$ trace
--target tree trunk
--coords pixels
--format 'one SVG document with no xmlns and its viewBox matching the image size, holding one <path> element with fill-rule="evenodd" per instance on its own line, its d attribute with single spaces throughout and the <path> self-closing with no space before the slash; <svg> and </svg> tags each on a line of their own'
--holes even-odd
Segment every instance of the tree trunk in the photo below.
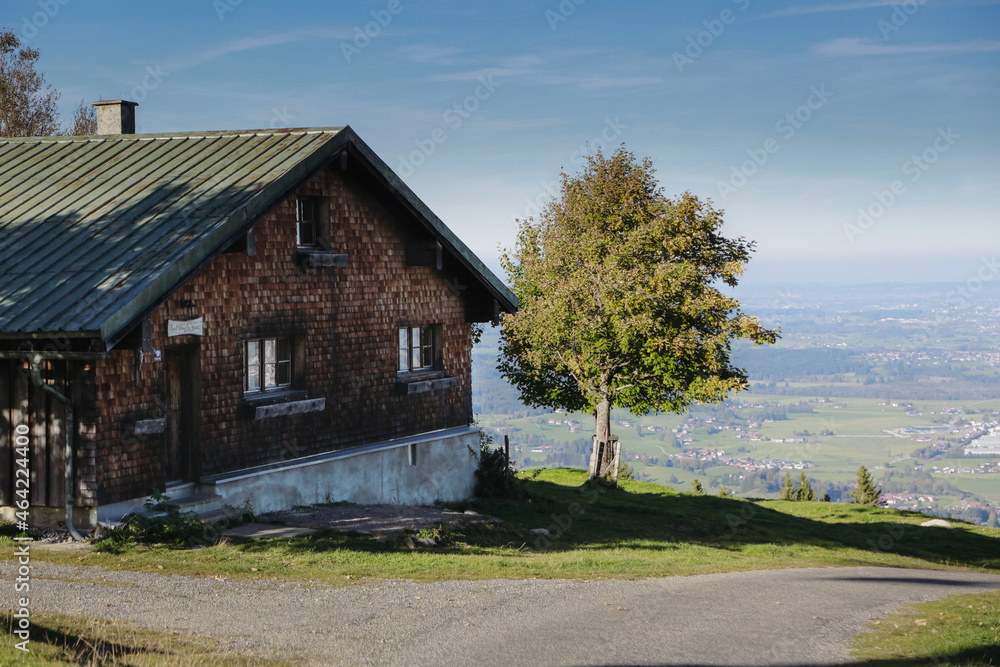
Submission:
<svg viewBox="0 0 1000 667">
<path fill-rule="evenodd" d="M 613 455 L 613 445 L 611 441 L 610 416 L 611 412 L 610 399 L 605 398 L 597 405 L 596 424 L 596 433 L 593 444 L 590 471 L 590 478 L 606 479 L 610 472 Z"/>
</svg>

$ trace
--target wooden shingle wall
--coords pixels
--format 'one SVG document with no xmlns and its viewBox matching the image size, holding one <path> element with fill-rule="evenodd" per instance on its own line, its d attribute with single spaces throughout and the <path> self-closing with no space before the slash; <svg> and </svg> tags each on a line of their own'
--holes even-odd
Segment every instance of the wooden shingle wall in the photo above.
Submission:
<svg viewBox="0 0 1000 667">
<path fill-rule="evenodd" d="M 240 251 L 222 254 L 152 314 L 152 347 L 166 356 L 170 345 L 193 344 L 200 347 L 200 471 L 203 476 L 470 423 L 471 419 L 471 341 L 462 296 L 445 282 L 452 277 L 431 267 L 407 267 L 404 241 L 407 226 L 417 224 L 390 213 L 375 196 L 346 173 L 329 168 L 310 179 L 297 194 L 327 197 L 330 202 L 332 251 L 349 256 L 345 267 L 302 268 L 296 253 L 294 194 L 265 217 L 255 228 L 255 257 Z M 136 381 L 137 351 L 115 349 L 106 362 L 98 362 L 95 380 L 99 502 L 103 504 L 143 496 L 166 483 L 165 435 L 134 434 L 134 422 L 167 417 L 166 363 L 145 355 Z M 307 398 L 326 398 L 325 411 L 257 420 L 243 395 L 244 341 L 251 338 L 302 336 L 305 350 L 304 382 Z M 407 396 L 396 389 L 397 327 L 442 323 L 444 372 L 459 381 L 455 386 Z M 204 336 L 167 337 L 167 320 L 190 320 L 190 310 L 180 304 L 193 300 L 195 317 L 204 317 Z"/>
</svg>

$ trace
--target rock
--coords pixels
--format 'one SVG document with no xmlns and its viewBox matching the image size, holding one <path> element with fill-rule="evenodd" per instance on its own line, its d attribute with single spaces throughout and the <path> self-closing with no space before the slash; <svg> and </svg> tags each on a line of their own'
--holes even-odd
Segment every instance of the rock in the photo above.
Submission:
<svg viewBox="0 0 1000 667">
<path fill-rule="evenodd" d="M 95 529 L 91 533 L 89 537 L 92 542 L 98 541 L 107 537 L 111 529 L 109 524 L 102 523 L 98 523 Z"/>
<path fill-rule="evenodd" d="M 472 516 L 476 516 L 480 515 L 476 512 L 471 510 L 467 510 L 463 512 L 466 515 Z"/>
<path fill-rule="evenodd" d="M 460 530 L 464 527 L 463 526 L 460 522 L 456 521 L 451 521 L 447 523 L 449 524 L 448 525 L 452 530 L 456 530 L 456 531 Z"/>
<path fill-rule="evenodd" d="M 493 517 L 495 518 L 491 518 L 486 522 L 488 523 L 496 525 L 504 524 L 503 520 Z"/>
<path fill-rule="evenodd" d="M 411 549 L 415 549 L 416 548 L 416 544 L 414 540 L 410 537 L 407 537 L 403 540 L 403 544 Z"/>
<path fill-rule="evenodd" d="M 530 529 L 528 532 L 532 534 L 541 535 L 549 535 L 549 531 L 547 529 L 543 528 L 537 528 L 535 529 Z"/>
<path fill-rule="evenodd" d="M 416 543 L 421 546 L 428 547 L 435 547 L 437 544 L 435 540 L 428 538 L 424 538 L 418 537 L 416 539 Z"/>
<path fill-rule="evenodd" d="M 949 528 L 952 526 L 949 522 L 942 519 L 933 519 L 921 523 L 920 526 L 925 527 L 940 527 Z"/>
</svg>

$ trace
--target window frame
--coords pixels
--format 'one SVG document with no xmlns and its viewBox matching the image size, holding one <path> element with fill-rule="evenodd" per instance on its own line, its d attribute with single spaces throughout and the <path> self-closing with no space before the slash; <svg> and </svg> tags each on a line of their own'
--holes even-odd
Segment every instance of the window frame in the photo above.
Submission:
<svg viewBox="0 0 1000 667">
<path fill-rule="evenodd" d="M 319 203 L 317 197 L 307 196 L 297 196 L 295 200 L 296 246 L 300 248 L 316 248 L 319 244 Z M 311 241 L 303 242 L 303 229 L 307 225 L 311 230 Z"/>
<path fill-rule="evenodd" d="M 442 370 L 442 340 L 440 324 L 398 326 L 396 330 L 397 374 L 401 375 L 425 373 Z M 419 365 L 414 365 L 414 359 L 419 359 Z"/>
<path fill-rule="evenodd" d="M 245 396 L 257 396 L 292 390 L 297 384 L 296 341 L 294 337 L 280 337 L 276 336 L 247 339 L 243 341 L 243 392 Z M 272 367 L 273 384 L 268 383 L 269 366 Z M 252 346 L 257 347 L 255 356 L 251 351 Z M 251 382 L 251 377 L 256 377 L 256 383 Z M 274 353 L 269 353 L 269 346 Z"/>
</svg>

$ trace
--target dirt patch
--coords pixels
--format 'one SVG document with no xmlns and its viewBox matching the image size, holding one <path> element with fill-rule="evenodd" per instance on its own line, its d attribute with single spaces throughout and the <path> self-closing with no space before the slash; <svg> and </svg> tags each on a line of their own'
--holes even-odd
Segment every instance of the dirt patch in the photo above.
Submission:
<svg viewBox="0 0 1000 667">
<path fill-rule="evenodd" d="M 406 530 L 419 530 L 440 522 L 456 522 L 467 523 L 479 521 L 500 521 L 469 512 L 461 512 L 425 507 L 414 507 L 394 505 L 338 505 L 305 507 L 262 515 L 261 520 L 292 526 L 319 529 L 330 529 L 346 532 L 355 531 L 380 536 L 394 537 Z"/>
</svg>

